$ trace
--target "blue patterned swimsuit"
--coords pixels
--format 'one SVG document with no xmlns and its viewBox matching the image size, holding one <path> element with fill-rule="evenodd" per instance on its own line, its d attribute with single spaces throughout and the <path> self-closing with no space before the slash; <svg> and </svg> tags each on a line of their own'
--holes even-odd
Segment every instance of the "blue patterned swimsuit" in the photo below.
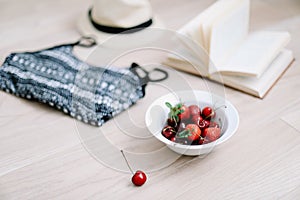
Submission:
<svg viewBox="0 0 300 200">
<path fill-rule="evenodd" d="M 134 64 L 128 68 L 123 69 L 115 68 L 104 68 L 91 66 L 75 57 L 72 52 L 74 47 L 77 43 L 57 46 L 36 52 L 13 53 L 7 57 L 0 70 L 0 88 L 4 91 L 11 93 L 17 96 L 44 103 L 56 108 L 73 117 L 79 120 L 96 126 L 100 126 L 105 122 L 132 105 L 145 95 L 145 85 L 134 69 L 140 66 Z"/>
</svg>

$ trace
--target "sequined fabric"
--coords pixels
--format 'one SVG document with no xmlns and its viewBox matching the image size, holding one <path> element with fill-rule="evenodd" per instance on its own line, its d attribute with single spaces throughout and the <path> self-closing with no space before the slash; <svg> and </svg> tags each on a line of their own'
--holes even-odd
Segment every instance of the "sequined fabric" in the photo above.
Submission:
<svg viewBox="0 0 300 200">
<path fill-rule="evenodd" d="M 128 68 L 123 69 L 115 68 L 103 68 L 91 66 L 80 60 L 72 54 L 73 45 L 63 45 L 35 52 L 13 53 L 7 57 L 0 70 L 0 87 L 2 90 L 20 97 L 44 103 L 57 109 L 79 120 L 93 125 L 100 126 L 105 122 L 132 105 L 138 100 L 144 96 L 144 88 L 141 84 L 139 77 Z"/>
</svg>

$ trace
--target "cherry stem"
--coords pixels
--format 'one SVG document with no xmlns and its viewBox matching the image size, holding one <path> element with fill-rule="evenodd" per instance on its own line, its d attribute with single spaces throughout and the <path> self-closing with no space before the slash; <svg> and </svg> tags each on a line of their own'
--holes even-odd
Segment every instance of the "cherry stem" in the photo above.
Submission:
<svg viewBox="0 0 300 200">
<path fill-rule="evenodd" d="M 124 150 L 120 150 L 125 161 L 131 173 L 134 174 L 134 173 L 128 162 L 128 161 L 123 151 Z"/>
<path fill-rule="evenodd" d="M 171 119 L 175 121 L 175 126 L 179 125 L 177 124 L 177 120 L 175 116 L 170 117 L 173 118 Z"/>
<path fill-rule="evenodd" d="M 214 109 L 215 111 L 223 107 L 226 108 L 228 107 L 226 105 L 222 105 Z"/>
</svg>

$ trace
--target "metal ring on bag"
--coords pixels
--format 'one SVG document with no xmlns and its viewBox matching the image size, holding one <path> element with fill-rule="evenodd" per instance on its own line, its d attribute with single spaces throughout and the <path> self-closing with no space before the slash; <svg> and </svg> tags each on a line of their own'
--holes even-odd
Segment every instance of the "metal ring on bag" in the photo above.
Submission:
<svg viewBox="0 0 300 200">
<path fill-rule="evenodd" d="M 91 47 L 97 44 L 96 39 L 90 36 L 83 36 L 73 45 L 75 45 L 83 47 Z"/>
<path fill-rule="evenodd" d="M 132 63 L 130 70 L 139 77 L 142 84 L 145 85 L 149 82 L 157 82 L 162 81 L 168 78 L 168 74 L 167 72 L 163 70 L 158 68 L 154 68 L 153 70 L 149 72 L 147 71 L 142 67 L 136 63 Z M 164 76 L 162 78 L 156 79 L 151 79 L 149 75 L 156 71 L 157 71 L 163 74 Z M 144 73 L 144 76 L 140 76 L 142 75 L 137 71 L 140 70 Z"/>
</svg>

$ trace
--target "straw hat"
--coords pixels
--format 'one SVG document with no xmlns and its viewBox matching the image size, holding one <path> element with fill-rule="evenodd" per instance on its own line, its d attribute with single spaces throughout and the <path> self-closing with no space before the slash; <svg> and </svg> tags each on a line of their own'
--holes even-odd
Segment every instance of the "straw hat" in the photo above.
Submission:
<svg viewBox="0 0 300 200">
<path fill-rule="evenodd" d="M 91 8 L 83 14 L 79 20 L 78 27 L 79 32 L 83 35 L 94 36 L 98 42 L 102 42 L 112 36 L 119 34 L 134 34 L 140 32 L 149 27 L 163 27 L 162 23 L 156 18 L 158 17 L 153 17 L 152 9 L 150 4 L 148 0 L 93 0 L 93 4 Z"/>
</svg>

